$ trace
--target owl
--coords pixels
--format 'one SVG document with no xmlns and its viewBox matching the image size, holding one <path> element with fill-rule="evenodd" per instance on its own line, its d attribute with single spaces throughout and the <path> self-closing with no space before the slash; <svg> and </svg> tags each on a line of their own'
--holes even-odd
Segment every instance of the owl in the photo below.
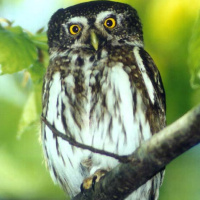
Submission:
<svg viewBox="0 0 200 200">
<path fill-rule="evenodd" d="M 42 100 L 43 104 L 42 116 L 54 129 L 80 143 L 86 145 L 122 156 L 131 154 L 140 144 L 165 127 L 165 93 L 159 72 L 149 54 L 144 50 L 142 26 L 136 10 L 127 4 L 108 1 L 94 1 L 76 5 L 65 9 L 60 9 L 51 17 L 48 28 L 48 39 L 50 59 L 48 68 L 44 79 Z M 117 159 L 72 145 L 54 133 L 46 123 L 42 120 L 42 140 L 43 150 L 52 179 L 61 186 L 71 198 L 78 194 L 81 186 L 86 189 L 91 187 L 90 180 L 99 179 L 119 163 Z M 127 197 L 126 200 L 152 200 L 158 198 L 159 188 L 162 181 L 162 171 Z"/>
</svg>

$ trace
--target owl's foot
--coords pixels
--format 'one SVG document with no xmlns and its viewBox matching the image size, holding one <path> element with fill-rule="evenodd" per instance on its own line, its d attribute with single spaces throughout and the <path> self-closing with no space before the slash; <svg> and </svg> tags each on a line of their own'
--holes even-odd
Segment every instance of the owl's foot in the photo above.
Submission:
<svg viewBox="0 0 200 200">
<path fill-rule="evenodd" d="M 84 190 L 86 190 L 92 188 L 94 191 L 95 187 L 95 183 L 98 182 L 99 182 L 99 181 L 107 172 L 107 170 L 104 170 L 100 169 L 98 170 L 91 176 L 83 180 L 83 183 L 81 185 L 81 191 L 83 194 Z"/>
</svg>

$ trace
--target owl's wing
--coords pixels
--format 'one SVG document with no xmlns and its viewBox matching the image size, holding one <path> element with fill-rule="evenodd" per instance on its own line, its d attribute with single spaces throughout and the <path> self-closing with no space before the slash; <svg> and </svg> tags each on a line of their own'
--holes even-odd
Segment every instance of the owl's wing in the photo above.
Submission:
<svg viewBox="0 0 200 200">
<path fill-rule="evenodd" d="M 153 60 L 149 54 L 142 48 L 134 47 L 133 53 L 134 53 L 135 60 L 137 67 L 138 70 L 139 68 L 139 73 L 141 77 L 141 89 L 139 89 L 143 94 L 144 99 L 143 100 L 147 107 L 147 120 L 149 121 L 152 134 L 159 132 L 159 131 L 165 127 L 166 123 L 166 108 L 165 93 L 163 85 L 160 74 Z M 132 76 L 132 84 L 134 83 L 134 79 Z"/>
<path fill-rule="evenodd" d="M 139 88 L 135 82 L 134 74 L 132 74 L 130 78 L 132 81 L 131 80 L 132 87 L 137 87 L 138 91 L 142 92 L 143 101 L 146 106 L 146 119 L 149 123 L 151 132 L 151 134 L 154 134 L 158 132 L 165 127 L 166 123 L 166 108 L 165 93 L 163 85 L 159 71 L 150 55 L 142 48 L 134 47 L 133 51 L 136 67 L 138 71 L 138 76 L 140 76 L 139 82 Z M 150 195 L 152 199 L 157 199 L 158 197 L 159 192 L 159 188 L 163 181 L 164 171 L 163 169 L 162 171 L 153 177 L 152 182 L 152 188 L 150 193 L 152 193 Z"/>
<path fill-rule="evenodd" d="M 74 150 L 72 145 L 71 145 L 60 137 L 57 136 L 55 132 L 51 130 L 50 126 L 48 124 L 51 124 L 51 127 L 61 133 L 71 136 L 70 130 L 74 130 L 75 134 L 78 129 L 77 125 L 72 124 L 72 122 L 66 123 L 66 117 L 71 118 L 73 113 L 70 112 L 72 108 L 68 95 L 73 87 L 73 84 L 71 80 L 70 75 L 64 79 L 63 77 L 67 71 L 63 71 L 63 73 L 59 70 L 59 66 L 54 63 L 49 66 L 47 73 L 44 78 L 43 93 L 43 108 L 42 117 L 46 120 L 42 122 L 42 132 L 41 136 L 43 145 L 43 149 L 51 176 L 55 183 L 57 183 L 71 196 L 75 196 L 79 191 L 83 176 L 79 171 L 80 162 L 81 156 L 81 150 L 77 149 L 76 154 L 77 152 L 78 156 L 74 156 Z M 73 178 L 71 178 L 70 174 L 73 174 Z M 66 89 L 66 84 L 67 82 L 68 86 Z M 71 126 L 70 129 L 67 127 Z M 77 134 L 78 136 L 81 134 Z M 74 179 L 74 181 L 70 180 Z"/>
</svg>

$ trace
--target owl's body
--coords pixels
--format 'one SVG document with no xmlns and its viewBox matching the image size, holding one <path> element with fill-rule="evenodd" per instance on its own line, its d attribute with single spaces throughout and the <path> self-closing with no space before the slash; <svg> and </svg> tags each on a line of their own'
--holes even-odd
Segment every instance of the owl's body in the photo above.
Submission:
<svg viewBox="0 0 200 200">
<path fill-rule="evenodd" d="M 55 13 L 50 22 L 48 34 L 50 50 L 50 63 L 44 80 L 43 95 L 43 117 L 57 130 L 75 139 L 76 141 L 93 147 L 120 155 L 126 155 L 130 154 L 140 145 L 142 141 L 146 140 L 165 126 L 165 98 L 164 91 L 159 73 L 151 58 L 143 48 L 142 33 L 141 26 L 136 11 L 128 5 L 111 2 L 100 2 L 96 1 L 82 4 L 72 7 L 66 9 L 62 9 Z M 72 197 L 79 193 L 81 184 L 85 178 L 90 176 L 100 169 L 109 171 L 118 164 L 117 160 L 111 157 L 91 152 L 71 145 L 66 141 L 55 135 L 44 122 L 42 125 L 42 138 L 44 151 L 52 178 Z M 129 200 L 140 200 L 157 199 L 158 195 L 158 189 L 161 183 L 161 174 L 159 173 L 152 179 L 142 186 L 128 197 Z M 114 25 L 110 22 L 116 23 L 114 27 L 107 27 L 107 25 Z M 110 19 L 109 23 L 105 24 L 106 19 Z"/>
</svg>

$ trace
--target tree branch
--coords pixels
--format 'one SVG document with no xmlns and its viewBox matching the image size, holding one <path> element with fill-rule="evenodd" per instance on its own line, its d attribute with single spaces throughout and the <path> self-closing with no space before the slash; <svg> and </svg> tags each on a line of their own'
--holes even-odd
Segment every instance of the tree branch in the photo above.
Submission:
<svg viewBox="0 0 200 200">
<path fill-rule="evenodd" d="M 122 163 L 118 165 L 112 170 L 105 175 L 95 186 L 95 192 L 91 189 L 87 190 L 83 193 L 79 193 L 73 200 L 103 200 L 107 199 L 112 200 L 116 199 L 121 200 L 125 198 L 135 190 L 138 188 L 160 171 L 169 163 L 175 158 L 191 148 L 200 142 L 200 105 L 190 111 L 182 117 L 172 124 L 153 136 L 149 140 L 144 142 L 133 154 L 129 156 L 130 163 Z"/>
</svg>

